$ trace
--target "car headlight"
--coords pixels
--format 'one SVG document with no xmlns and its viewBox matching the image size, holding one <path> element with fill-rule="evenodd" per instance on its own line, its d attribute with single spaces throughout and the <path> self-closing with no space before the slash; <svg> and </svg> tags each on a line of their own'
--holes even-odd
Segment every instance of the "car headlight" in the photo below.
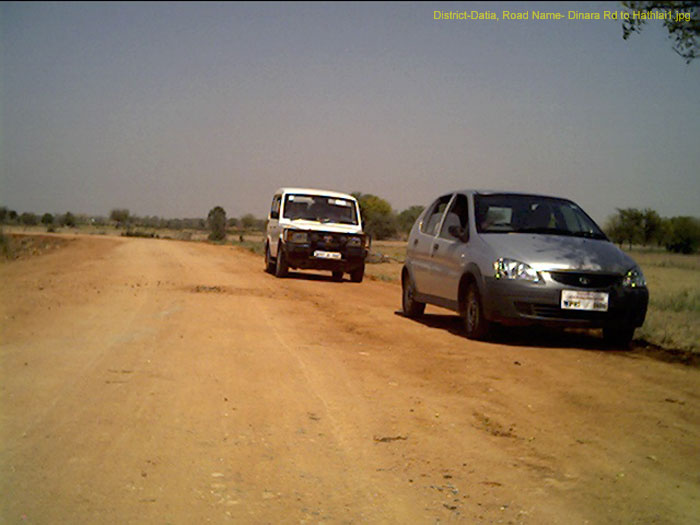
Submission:
<svg viewBox="0 0 700 525">
<path fill-rule="evenodd" d="M 354 236 L 348 238 L 347 245 L 349 247 L 358 247 L 362 246 L 362 238 L 360 237 Z"/>
<path fill-rule="evenodd" d="M 505 258 L 500 258 L 493 263 L 494 271 L 494 278 L 499 279 L 522 280 L 530 282 L 540 282 L 542 279 L 539 273 L 525 263 L 516 260 Z"/>
<path fill-rule="evenodd" d="M 646 281 L 642 272 L 639 267 L 634 267 L 627 272 L 624 277 L 622 282 L 623 286 L 631 288 L 646 287 Z"/>
<path fill-rule="evenodd" d="M 285 241 L 295 243 L 306 243 L 310 240 L 307 232 L 298 231 L 290 230 L 285 230 L 284 235 Z"/>
</svg>

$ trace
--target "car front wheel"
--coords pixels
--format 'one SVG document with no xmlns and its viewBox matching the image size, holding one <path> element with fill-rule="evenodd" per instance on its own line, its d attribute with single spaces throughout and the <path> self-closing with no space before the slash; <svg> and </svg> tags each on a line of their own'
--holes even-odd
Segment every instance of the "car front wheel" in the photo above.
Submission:
<svg viewBox="0 0 700 525">
<path fill-rule="evenodd" d="M 468 289 L 465 302 L 464 317 L 464 321 L 466 336 L 470 339 L 483 339 L 487 337 L 490 327 L 490 323 L 484 316 L 481 298 L 476 284 L 471 284 Z"/>
<path fill-rule="evenodd" d="M 351 282 L 358 283 L 362 282 L 364 275 L 365 268 L 364 263 L 363 265 L 356 269 L 350 272 L 350 278 Z"/>
<path fill-rule="evenodd" d="M 280 243 L 278 250 L 278 254 L 276 260 L 275 272 L 275 276 L 279 278 L 286 277 L 288 273 L 288 266 L 285 253 Z"/>
<path fill-rule="evenodd" d="M 633 338 L 635 327 L 623 325 L 621 326 L 612 326 L 603 328 L 603 338 L 606 344 L 613 347 L 628 348 Z"/>
</svg>

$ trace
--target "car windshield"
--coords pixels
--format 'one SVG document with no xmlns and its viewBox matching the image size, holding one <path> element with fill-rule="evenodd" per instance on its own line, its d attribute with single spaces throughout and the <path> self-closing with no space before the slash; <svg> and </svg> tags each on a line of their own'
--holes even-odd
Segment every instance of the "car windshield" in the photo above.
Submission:
<svg viewBox="0 0 700 525">
<path fill-rule="evenodd" d="M 292 220 L 310 220 L 326 223 L 330 222 L 337 223 L 358 225 L 358 218 L 354 201 L 348 199 L 326 196 L 298 194 L 288 194 L 285 199 L 283 217 Z"/>
<path fill-rule="evenodd" d="M 605 235 L 592 219 L 580 208 L 574 203 L 568 200 L 549 197 L 515 194 L 490 194 L 488 195 L 475 195 L 476 228 L 479 233 L 537 233 L 585 237 L 597 239 L 606 239 Z"/>
</svg>

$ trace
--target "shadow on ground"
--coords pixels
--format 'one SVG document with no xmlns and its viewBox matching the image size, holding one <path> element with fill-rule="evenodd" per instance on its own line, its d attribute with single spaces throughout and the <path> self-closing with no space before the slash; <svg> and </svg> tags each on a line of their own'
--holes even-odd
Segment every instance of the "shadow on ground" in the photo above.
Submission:
<svg viewBox="0 0 700 525">
<path fill-rule="evenodd" d="M 670 363 L 679 363 L 690 366 L 700 366 L 700 355 L 688 351 L 658 347 L 642 339 L 635 339 L 629 348 L 611 347 L 603 341 L 600 330 L 572 329 L 560 329 L 544 327 L 510 327 L 498 325 L 492 328 L 492 332 L 487 342 L 496 344 L 520 347 L 563 348 L 572 350 L 595 351 L 610 353 L 633 359 L 637 359 L 643 356 Z M 409 320 L 433 328 L 442 329 L 460 337 L 464 337 L 463 323 L 462 318 L 456 315 L 434 314 L 425 314 L 421 317 Z M 395 311 L 397 315 L 403 316 L 402 311 Z"/>
</svg>

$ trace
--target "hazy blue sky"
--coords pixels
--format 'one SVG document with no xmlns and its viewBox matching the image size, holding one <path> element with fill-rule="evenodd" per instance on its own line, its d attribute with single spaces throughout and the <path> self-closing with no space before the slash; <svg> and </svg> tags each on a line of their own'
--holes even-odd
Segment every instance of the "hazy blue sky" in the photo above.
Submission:
<svg viewBox="0 0 700 525">
<path fill-rule="evenodd" d="M 106 214 L 115 207 L 129 208 L 132 214 L 203 218 L 213 206 L 222 205 L 229 216 L 265 215 L 274 189 L 286 184 L 371 193 L 384 197 L 399 211 L 413 204 L 426 204 L 443 191 L 473 187 L 539 192 L 570 197 L 601 222 L 618 207 L 652 207 L 664 215 L 700 215 L 700 60 L 688 65 L 673 51 L 660 22 L 648 24 L 643 33 L 623 41 L 620 21 L 534 21 L 434 20 L 433 11 L 532 11 L 620 11 L 620 3 L 390 3 L 250 3 L 2 3 L 0 12 L 0 204 L 19 211 Z"/>
</svg>

